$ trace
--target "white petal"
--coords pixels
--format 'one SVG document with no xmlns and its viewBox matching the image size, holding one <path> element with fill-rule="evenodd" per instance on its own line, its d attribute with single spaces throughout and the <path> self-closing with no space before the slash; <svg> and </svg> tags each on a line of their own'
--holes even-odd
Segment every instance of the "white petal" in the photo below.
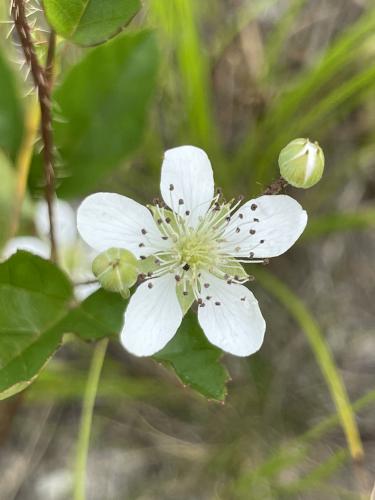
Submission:
<svg viewBox="0 0 375 500">
<path fill-rule="evenodd" d="M 48 259 L 50 255 L 50 247 L 48 244 L 36 237 L 21 236 L 12 239 L 8 241 L 4 248 L 1 256 L 5 259 L 9 258 L 12 255 L 18 250 L 23 250 L 28 251 L 43 258 Z"/>
<path fill-rule="evenodd" d="M 67 202 L 55 199 L 53 206 L 53 211 L 56 242 L 58 246 L 63 246 L 68 247 L 74 244 L 77 237 L 76 218 L 75 212 L 71 206 Z M 38 234 L 41 238 L 48 239 L 50 227 L 49 224 L 48 207 L 46 201 L 41 201 L 36 204 L 35 221 L 36 229 Z"/>
<path fill-rule="evenodd" d="M 125 315 L 125 322 L 121 337 L 122 344 L 131 353 L 138 356 L 149 356 L 161 350 L 174 336 L 182 320 L 183 315 L 182 310 L 177 298 L 175 277 L 171 274 L 148 281 L 140 285 L 130 300 Z"/>
<path fill-rule="evenodd" d="M 247 202 L 234 213 L 223 237 L 228 241 L 222 245 L 230 254 L 239 257 L 250 257 L 261 258 L 274 257 L 280 255 L 289 249 L 301 235 L 307 224 L 307 214 L 296 200 L 286 195 L 265 195 Z"/>
<path fill-rule="evenodd" d="M 129 249 L 136 257 L 152 255 L 158 250 L 168 248 L 169 242 L 164 241 L 157 227 L 149 210 L 145 207 L 127 197 L 113 193 L 96 193 L 86 198 L 79 207 L 77 215 L 77 224 L 79 233 L 85 242 L 97 251 L 103 251 L 112 247 Z"/>
<path fill-rule="evenodd" d="M 201 278 L 207 287 L 203 286 L 201 296 L 204 306 L 198 308 L 198 320 L 205 334 L 210 342 L 225 351 L 238 356 L 247 356 L 257 351 L 262 346 L 265 330 L 265 323 L 258 305 L 257 301 L 249 289 L 242 285 L 234 284 L 228 284 L 226 281 L 206 273 Z"/>
<path fill-rule="evenodd" d="M 161 192 L 164 202 L 177 213 L 182 214 L 190 211 L 189 220 L 192 227 L 196 227 L 200 216 L 204 216 L 207 211 L 214 195 L 214 183 L 212 167 L 207 155 L 203 150 L 192 146 L 181 146 L 165 152 L 161 175 Z"/>
</svg>

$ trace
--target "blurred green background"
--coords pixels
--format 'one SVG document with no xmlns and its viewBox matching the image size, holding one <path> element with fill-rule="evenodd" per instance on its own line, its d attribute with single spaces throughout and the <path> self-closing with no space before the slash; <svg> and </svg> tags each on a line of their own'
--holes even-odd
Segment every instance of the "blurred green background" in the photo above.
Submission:
<svg viewBox="0 0 375 500">
<path fill-rule="evenodd" d="M 224 357 L 231 379 L 225 404 L 208 401 L 179 383 L 173 374 L 154 361 L 130 356 L 115 342 L 111 342 L 99 388 L 88 467 L 88 496 L 89 500 L 338 499 L 369 498 L 375 478 L 375 333 L 374 329 L 375 173 L 375 4 L 370 0 L 148 0 L 130 26 L 130 32 L 145 28 L 153 29 L 159 53 L 139 50 L 137 69 L 146 63 L 138 81 L 144 92 L 144 104 L 132 101 L 132 89 L 126 86 L 135 66 L 128 66 L 116 81 L 117 73 L 99 88 L 103 73 L 111 74 L 113 64 L 126 58 L 126 46 L 102 53 L 99 66 L 93 61 L 77 75 L 68 71 L 90 51 L 59 40 L 56 102 L 76 125 L 68 130 L 56 122 L 61 159 L 61 185 L 59 193 L 76 204 L 85 193 L 110 189 L 147 203 L 157 196 L 163 150 L 187 143 L 204 148 L 212 160 L 216 181 L 229 197 L 243 194 L 246 198 L 259 194 L 278 176 L 277 155 L 284 145 L 297 136 L 319 141 L 327 157 L 324 179 L 310 191 L 287 189 L 308 210 L 310 221 L 304 236 L 287 255 L 273 260 L 266 269 L 255 270 L 256 281 L 251 284 L 268 324 L 265 342 L 260 352 L 247 359 Z M 0 498 L 6 500 L 69 499 L 81 400 L 93 346 L 69 341 L 23 396 L 0 403 Z M 0 64 L 3 85 L 9 68 L 20 96 L 27 92 L 30 85 L 14 61 L 18 56 L 11 38 L 5 39 L 10 26 L 2 25 Z M 22 109 L 17 110 L 4 92 L 0 96 L 0 145 L 12 159 L 20 143 L 21 124 L 17 134 L 7 134 L 6 119 L 22 123 Z M 363 462 L 353 465 L 342 427 L 350 441 L 352 429 L 341 402 L 341 376 L 354 407 L 365 452 Z M 94 142 L 95 128 L 75 104 L 75 91 L 81 83 L 85 86 L 82 108 L 94 104 L 102 91 L 108 98 L 107 107 L 98 111 L 97 119 L 107 130 L 102 144 Z M 30 177 L 30 196 L 38 196 L 38 157 L 36 153 Z M 78 148 L 70 148 L 70 134 L 82 138 Z M 1 224 L 9 220 L 3 204 Z M 1 181 L 2 201 L 8 192 Z M 1 16 L 6 19 L 7 9 L 4 1 Z M 341 406 L 341 426 L 335 410 Z"/>
</svg>

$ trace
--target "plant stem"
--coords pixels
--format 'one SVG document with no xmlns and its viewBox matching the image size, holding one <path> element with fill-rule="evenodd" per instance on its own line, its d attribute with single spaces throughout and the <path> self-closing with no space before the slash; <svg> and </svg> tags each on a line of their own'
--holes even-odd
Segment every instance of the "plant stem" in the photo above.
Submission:
<svg viewBox="0 0 375 500">
<path fill-rule="evenodd" d="M 25 130 L 23 139 L 17 158 L 16 164 L 17 178 L 14 201 L 14 208 L 13 210 L 9 233 L 9 238 L 14 237 L 17 232 L 24 198 L 26 189 L 28 176 L 36 137 L 38 132 L 40 116 L 38 102 L 33 99 L 26 111 L 25 124 Z"/>
<path fill-rule="evenodd" d="M 94 407 L 101 372 L 109 339 L 105 338 L 98 342 L 95 348 L 92 359 L 83 400 L 83 404 L 77 445 L 75 465 L 74 491 L 73 496 L 74 500 L 85 500 L 86 496 L 85 490 L 86 484 L 86 471 L 88 454 Z"/>
<path fill-rule="evenodd" d="M 355 462 L 360 463 L 364 457 L 364 452 L 353 409 L 348 396 L 345 385 L 340 374 L 328 345 L 323 336 L 317 323 L 300 299 L 289 290 L 287 286 L 269 272 L 256 269 L 255 275 L 260 284 L 276 298 L 299 324 L 304 332 L 311 347 L 314 353 L 318 364 L 321 370 L 336 407 L 342 427 L 344 431 L 351 456 Z"/>
<path fill-rule="evenodd" d="M 49 233 L 51 249 L 51 260 L 57 261 L 57 254 L 54 225 L 53 210 L 54 188 L 55 182 L 53 162 L 54 162 L 53 145 L 52 117 L 51 108 L 51 90 L 50 81 L 44 68 L 39 64 L 27 19 L 25 9 L 24 0 L 11 0 L 11 12 L 27 64 L 30 66 L 31 74 L 37 91 L 41 115 L 41 133 L 43 144 L 43 161 L 45 184 L 45 197 L 48 207 L 48 212 L 50 225 L 50 229 Z M 51 53 L 53 57 L 54 50 Z"/>
</svg>

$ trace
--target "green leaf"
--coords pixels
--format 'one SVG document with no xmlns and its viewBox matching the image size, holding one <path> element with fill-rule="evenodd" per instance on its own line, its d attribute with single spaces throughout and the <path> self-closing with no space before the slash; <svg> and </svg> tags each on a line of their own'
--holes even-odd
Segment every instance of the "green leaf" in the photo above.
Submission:
<svg viewBox="0 0 375 500">
<path fill-rule="evenodd" d="M 16 174 L 6 156 L 0 151 L 0 176 L 1 180 L 0 185 L 0 249 L 3 247 L 9 235 L 14 196 L 16 181 Z M 1 119 L 1 113 L 0 115 L 0 121 Z"/>
<path fill-rule="evenodd" d="M 11 70 L 0 52 L 0 147 L 7 154 L 14 158 L 17 152 L 21 142 L 23 133 L 23 115 L 19 97 L 16 86 L 15 79 Z"/>
<path fill-rule="evenodd" d="M 227 392 L 226 387 L 226 383 L 229 379 L 229 375 L 226 369 L 219 361 L 222 351 L 210 344 L 199 327 L 196 314 L 190 311 L 185 317 L 176 335 L 161 352 L 153 356 L 157 361 L 164 362 L 172 366 L 176 373 L 183 383 L 189 385 L 204 396 L 210 399 L 220 400 L 224 400 Z"/>
<path fill-rule="evenodd" d="M 72 297 L 72 287 L 65 274 L 50 262 L 24 251 L 19 251 L 8 260 L 0 265 L 0 400 L 21 390 L 32 381 L 57 348 L 61 339 L 61 331 L 55 327 L 57 323 L 66 312 Z"/>
<path fill-rule="evenodd" d="M 44 0 L 43 4 L 46 16 L 50 24 L 59 35 L 77 44 L 86 46 L 98 44 L 103 42 L 117 34 L 134 16 L 140 8 L 140 4 L 139 0 Z"/>
<path fill-rule="evenodd" d="M 158 59 L 156 44 L 153 36 L 149 31 L 118 37 L 107 44 L 94 49 L 77 65 L 72 69 L 56 92 L 55 98 L 63 116 L 68 123 L 55 122 L 55 139 L 64 163 L 64 172 L 69 176 L 63 179 L 59 194 L 66 197 L 71 197 L 85 194 L 107 174 L 115 168 L 135 150 L 141 141 L 147 115 L 148 105 L 154 89 Z"/>
<path fill-rule="evenodd" d="M 124 311 L 127 301 L 122 298 L 120 294 L 108 292 L 102 289 L 100 289 L 91 295 L 75 309 L 70 312 L 62 321 L 60 327 L 65 332 L 74 333 L 84 340 L 97 340 L 104 337 L 116 335 L 120 332 L 123 322 Z"/>
</svg>

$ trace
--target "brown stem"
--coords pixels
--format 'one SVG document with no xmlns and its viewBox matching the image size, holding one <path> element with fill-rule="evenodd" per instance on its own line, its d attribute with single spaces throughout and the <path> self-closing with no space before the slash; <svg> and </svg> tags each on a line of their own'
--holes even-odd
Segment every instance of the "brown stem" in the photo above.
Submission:
<svg viewBox="0 0 375 500">
<path fill-rule="evenodd" d="M 279 194 L 288 186 L 288 182 L 284 179 L 281 176 L 280 178 L 276 180 L 267 187 L 263 193 L 263 195 L 275 195 Z"/>
<path fill-rule="evenodd" d="M 57 253 L 55 237 L 53 210 L 54 189 L 55 181 L 53 163 L 54 159 L 53 152 L 53 141 L 50 86 L 46 71 L 41 66 L 36 55 L 27 19 L 23 0 L 12 0 L 12 5 L 11 10 L 15 25 L 24 54 L 27 63 L 30 67 L 32 77 L 37 90 L 41 116 L 41 133 L 43 144 L 43 161 L 45 184 L 45 198 L 47 203 L 50 226 L 49 234 L 51 247 L 51 260 L 57 261 Z"/>
</svg>

